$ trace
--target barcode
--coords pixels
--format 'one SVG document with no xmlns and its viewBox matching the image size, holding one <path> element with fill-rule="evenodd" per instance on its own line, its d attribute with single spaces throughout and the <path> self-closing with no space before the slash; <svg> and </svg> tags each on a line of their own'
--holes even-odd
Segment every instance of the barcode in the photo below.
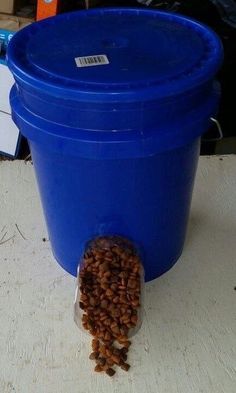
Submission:
<svg viewBox="0 0 236 393">
<path fill-rule="evenodd" d="M 77 57 L 75 60 L 77 67 L 84 67 L 102 65 L 109 64 L 109 61 L 106 55 L 95 55 L 95 56 Z"/>
</svg>

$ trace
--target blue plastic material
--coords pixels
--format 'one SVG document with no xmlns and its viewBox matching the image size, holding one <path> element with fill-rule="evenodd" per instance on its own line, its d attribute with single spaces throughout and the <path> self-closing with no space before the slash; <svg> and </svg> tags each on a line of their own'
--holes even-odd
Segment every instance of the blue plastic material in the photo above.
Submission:
<svg viewBox="0 0 236 393">
<path fill-rule="evenodd" d="M 52 247 L 56 259 L 66 270 L 75 275 L 78 262 L 86 242 L 94 236 L 108 234 L 126 236 L 138 244 L 143 254 L 146 280 L 155 278 L 170 268 L 180 256 L 183 247 L 199 150 L 200 137 L 209 127 L 210 117 L 216 114 L 219 98 L 219 87 L 213 80 L 222 60 L 222 49 L 220 41 L 212 31 L 196 22 L 181 16 L 157 11 L 127 8 L 123 9 L 99 9 L 59 15 L 28 26 L 14 36 L 8 48 L 8 64 L 14 75 L 16 83 L 11 93 L 13 119 L 29 141 Z M 75 64 L 77 57 L 106 55 L 110 64 L 79 67 Z"/>
</svg>

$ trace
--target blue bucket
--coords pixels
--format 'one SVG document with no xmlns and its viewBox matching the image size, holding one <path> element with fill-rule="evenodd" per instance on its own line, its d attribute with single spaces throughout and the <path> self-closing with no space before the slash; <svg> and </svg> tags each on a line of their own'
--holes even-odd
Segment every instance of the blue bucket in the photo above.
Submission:
<svg viewBox="0 0 236 393">
<path fill-rule="evenodd" d="M 13 119 L 29 143 L 54 256 L 61 266 L 71 274 L 76 275 L 78 262 L 87 241 L 98 235 L 120 235 L 134 241 L 142 252 L 146 281 L 154 279 L 172 267 L 181 254 L 185 238 L 195 174 L 198 160 L 201 135 L 208 129 L 211 117 L 216 114 L 219 98 L 219 88 L 214 79 L 223 57 L 221 43 L 213 32 L 200 24 L 179 15 L 143 9 L 111 9 L 107 8 L 64 14 L 35 23 L 18 32 L 12 39 L 8 48 L 8 64 L 15 78 L 15 83 L 10 96 Z"/>
</svg>

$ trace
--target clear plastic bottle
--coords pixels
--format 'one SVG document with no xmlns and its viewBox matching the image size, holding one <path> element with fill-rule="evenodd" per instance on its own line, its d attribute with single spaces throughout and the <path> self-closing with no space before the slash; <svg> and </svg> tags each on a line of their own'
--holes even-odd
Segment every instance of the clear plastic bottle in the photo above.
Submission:
<svg viewBox="0 0 236 393">
<path fill-rule="evenodd" d="M 142 321 L 142 308 L 144 292 L 144 271 L 140 256 L 135 246 L 131 241 L 119 236 L 102 236 L 91 240 L 86 246 L 78 270 L 77 285 L 74 309 L 74 319 L 79 328 L 83 329 L 104 342 L 112 342 L 117 341 L 121 343 L 136 333 L 140 328 Z"/>
</svg>

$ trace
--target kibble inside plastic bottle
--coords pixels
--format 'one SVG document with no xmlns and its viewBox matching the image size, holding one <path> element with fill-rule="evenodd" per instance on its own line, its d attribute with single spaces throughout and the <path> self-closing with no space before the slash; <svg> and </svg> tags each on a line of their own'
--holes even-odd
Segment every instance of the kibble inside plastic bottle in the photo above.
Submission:
<svg viewBox="0 0 236 393">
<path fill-rule="evenodd" d="M 135 246 L 128 240 L 119 236 L 102 236 L 94 239 L 88 243 L 83 254 L 78 271 L 77 290 L 75 304 L 75 321 L 78 326 L 91 334 L 98 343 L 98 347 L 102 349 L 109 356 L 99 356 L 98 352 L 93 352 L 92 358 L 103 359 L 96 365 L 95 372 L 102 367 L 108 367 L 110 358 L 113 357 L 113 363 L 119 365 L 124 370 L 128 371 L 129 365 L 125 362 L 127 359 L 127 352 L 130 345 L 129 338 L 133 336 L 141 326 L 142 320 L 142 312 L 144 272 L 140 256 Z M 113 375 L 113 371 L 108 371 L 108 375 Z"/>
</svg>

